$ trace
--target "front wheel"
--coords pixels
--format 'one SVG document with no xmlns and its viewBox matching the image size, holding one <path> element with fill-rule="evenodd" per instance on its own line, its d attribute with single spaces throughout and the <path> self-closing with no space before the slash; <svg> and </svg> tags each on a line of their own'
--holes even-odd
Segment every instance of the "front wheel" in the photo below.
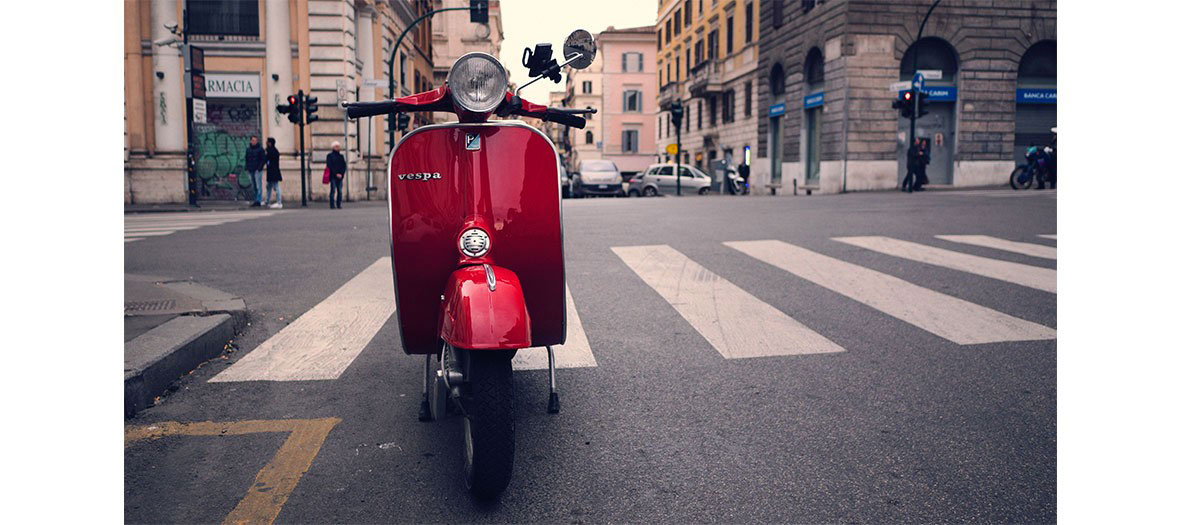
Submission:
<svg viewBox="0 0 1180 525">
<path fill-rule="evenodd" d="M 511 478 L 513 467 L 515 443 L 512 369 L 511 365 L 512 351 L 468 350 L 468 363 L 466 377 L 466 392 L 461 399 L 464 413 L 465 462 L 464 469 L 466 487 L 480 498 L 495 498 L 506 488 Z"/>
<path fill-rule="evenodd" d="M 643 189 L 643 195 L 649 197 L 655 197 L 658 193 L 655 187 L 651 186 L 648 186 Z"/>
<path fill-rule="evenodd" d="M 707 187 L 703 187 L 698 191 L 699 195 L 705 195 L 709 194 L 711 188 Z"/>
<path fill-rule="evenodd" d="M 1033 177 L 1029 176 L 1024 176 L 1027 167 L 1021 166 L 1013 170 L 1010 176 L 1010 185 L 1014 190 L 1027 189 L 1031 186 Z"/>
</svg>

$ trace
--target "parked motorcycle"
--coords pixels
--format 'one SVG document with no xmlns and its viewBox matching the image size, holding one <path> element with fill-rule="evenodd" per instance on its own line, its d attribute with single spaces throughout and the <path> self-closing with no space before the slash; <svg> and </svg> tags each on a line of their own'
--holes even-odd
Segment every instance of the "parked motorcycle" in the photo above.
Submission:
<svg viewBox="0 0 1180 525">
<path fill-rule="evenodd" d="M 1054 190 L 1056 186 L 1056 153 L 1053 145 L 1039 147 L 1030 145 L 1025 154 L 1026 162 L 1025 166 L 1017 166 L 1010 175 L 1010 185 L 1014 190 L 1029 189 L 1035 180 L 1038 185 L 1038 189 L 1043 189 L 1047 181 Z"/>
<path fill-rule="evenodd" d="M 725 179 L 727 192 L 733 195 L 745 195 L 749 193 L 748 183 L 745 178 L 738 174 L 737 169 L 729 168 L 726 172 L 726 177 Z"/>
<path fill-rule="evenodd" d="M 465 484 L 478 498 L 498 496 L 510 482 L 515 449 L 512 359 L 518 349 L 545 346 L 549 355 L 549 413 L 561 410 L 556 387 L 553 346 L 564 343 L 566 335 L 565 290 L 558 152 L 545 134 L 518 120 L 487 121 L 490 116 L 527 116 L 583 129 L 584 115 L 596 111 L 552 108 L 529 102 L 508 91 L 507 70 L 491 55 L 476 52 L 461 56 L 452 66 L 445 85 L 433 90 L 393 100 L 345 104 L 349 118 L 417 111 L 455 113 L 459 121 L 419 127 L 402 138 L 390 152 L 387 183 L 396 311 L 404 353 L 425 356 L 422 403 L 418 419 L 431 422 L 455 413 L 463 418 Z M 590 33 L 578 29 L 564 42 L 564 64 L 553 59 L 549 43 L 525 50 L 524 61 L 534 79 L 549 78 L 560 82 L 560 67 L 587 68 L 596 56 L 596 45 Z"/>
</svg>

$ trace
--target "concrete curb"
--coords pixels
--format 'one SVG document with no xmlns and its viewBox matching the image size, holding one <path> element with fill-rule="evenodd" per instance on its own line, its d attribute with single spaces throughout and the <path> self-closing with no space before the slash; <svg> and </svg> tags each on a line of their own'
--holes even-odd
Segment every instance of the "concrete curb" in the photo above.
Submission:
<svg viewBox="0 0 1180 525">
<path fill-rule="evenodd" d="M 179 316 L 126 343 L 124 376 L 125 396 L 125 417 L 130 417 L 151 404 L 154 398 L 165 391 L 172 382 L 188 373 L 201 363 L 221 354 L 227 341 L 234 336 L 233 319 L 229 314 L 217 314 L 208 316 Z"/>
</svg>

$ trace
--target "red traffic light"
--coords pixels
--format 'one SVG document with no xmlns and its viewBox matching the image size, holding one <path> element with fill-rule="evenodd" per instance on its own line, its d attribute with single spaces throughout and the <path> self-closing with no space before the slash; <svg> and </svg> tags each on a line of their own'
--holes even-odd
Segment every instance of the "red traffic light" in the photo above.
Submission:
<svg viewBox="0 0 1180 525">
<path fill-rule="evenodd" d="M 297 98 L 295 95 L 291 95 L 287 97 L 288 104 L 295 105 L 297 102 Z"/>
<path fill-rule="evenodd" d="M 913 96 L 913 95 L 912 91 L 906 91 L 903 96 L 904 100 L 908 102 L 912 100 Z"/>
</svg>

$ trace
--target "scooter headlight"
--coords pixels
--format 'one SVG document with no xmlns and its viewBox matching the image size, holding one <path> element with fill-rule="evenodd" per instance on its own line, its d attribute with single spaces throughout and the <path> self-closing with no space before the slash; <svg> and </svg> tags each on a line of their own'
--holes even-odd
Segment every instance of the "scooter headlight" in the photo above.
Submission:
<svg viewBox="0 0 1180 525">
<path fill-rule="evenodd" d="M 503 99 L 507 89 L 507 74 L 505 68 L 491 55 L 479 52 L 473 52 L 462 56 L 453 65 L 447 76 L 447 84 L 454 101 L 462 108 L 473 113 L 488 113 L 495 109 Z"/>
<path fill-rule="evenodd" d="M 490 239 L 487 233 L 481 229 L 477 228 L 469 228 L 460 235 L 459 241 L 459 245 L 461 252 L 469 257 L 479 257 L 487 253 L 490 248 Z"/>
</svg>

